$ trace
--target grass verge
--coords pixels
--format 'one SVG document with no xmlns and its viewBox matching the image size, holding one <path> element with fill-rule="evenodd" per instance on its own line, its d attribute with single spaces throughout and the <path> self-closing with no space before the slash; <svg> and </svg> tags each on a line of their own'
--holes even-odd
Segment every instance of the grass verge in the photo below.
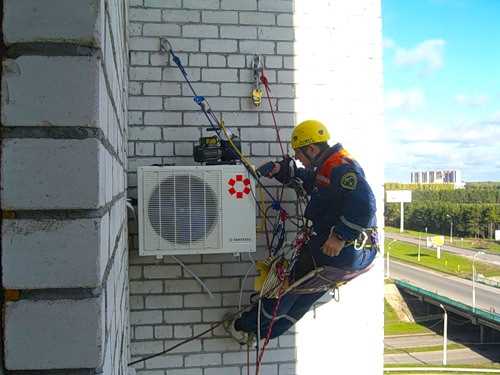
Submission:
<svg viewBox="0 0 500 375">
<path fill-rule="evenodd" d="M 391 258 L 400 260 L 420 266 L 461 277 L 470 279 L 472 276 L 472 261 L 465 257 L 457 255 L 441 250 L 441 259 L 437 259 L 436 250 L 432 250 L 422 247 L 420 251 L 420 263 L 418 260 L 418 246 L 411 244 L 398 241 L 394 242 L 387 239 L 385 245 L 386 252 L 390 253 Z M 500 275 L 500 267 L 478 261 L 476 261 L 476 272 L 482 274 L 487 277 Z M 390 246 L 388 244 L 392 242 Z"/>
<path fill-rule="evenodd" d="M 436 345 L 434 346 L 411 347 L 403 348 L 388 348 L 384 349 L 384 354 L 398 354 L 406 352 L 408 353 L 427 352 L 439 351 L 443 349 L 443 345 Z M 447 350 L 461 349 L 466 347 L 462 345 L 457 343 L 452 343 L 447 345 Z"/>
<path fill-rule="evenodd" d="M 404 322 L 400 321 L 397 315 L 390 305 L 385 299 L 384 302 L 384 334 L 388 336 L 389 335 L 413 334 L 418 333 L 427 333 L 431 331 L 424 327 L 416 323 Z"/>
</svg>

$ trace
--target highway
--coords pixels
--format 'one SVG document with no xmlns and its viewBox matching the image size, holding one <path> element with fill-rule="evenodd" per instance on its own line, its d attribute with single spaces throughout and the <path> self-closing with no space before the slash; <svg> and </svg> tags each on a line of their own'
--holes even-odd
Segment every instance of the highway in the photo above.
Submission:
<svg viewBox="0 0 500 375">
<path fill-rule="evenodd" d="M 398 279 L 409 282 L 414 285 L 435 293 L 442 295 L 471 306 L 472 304 L 472 284 L 471 280 L 466 280 L 453 276 L 433 271 L 396 261 L 390 261 L 390 277 L 394 279 Z M 500 313 L 500 289 L 477 283 L 476 284 L 476 307 L 489 311 Z"/>
<path fill-rule="evenodd" d="M 442 251 L 446 251 L 460 255 L 470 258 L 472 258 L 477 251 L 460 248 L 447 245 L 442 246 Z M 395 239 L 404 242 L 412 243 L 413 244 L 418 245 L 418 238 L 414 238 L 399 234 L 390 232 L 385 232 L 385 237 L 388 239 Z M 476 261 L 479 261 L 487 263 L 494 264 L 500 266 L 500 255 L 497 255 L 489 253 L 486 253 L 476 257 Z M 425 248 L 425 239 L 423 236 L 421 240 L 421 245 Z"/>
<path fill-rule="evenodd" d="M 470 349 L 456 349 L 447 351 L 448 364 L 480 364 L 498 363 L 500 355 L 497 349 L 495 353 L 495 348 L 490 348 L 487 355 L 484 353 L 478 353 Z M 384 354 L 384 364 L 395 364 L 400 363 L 409 364 L 417 364 L 440 365 L 442 362 L 442 351 L 434 351 L 430 352 L 422 352 L 393 354 Z"/>
</svg>

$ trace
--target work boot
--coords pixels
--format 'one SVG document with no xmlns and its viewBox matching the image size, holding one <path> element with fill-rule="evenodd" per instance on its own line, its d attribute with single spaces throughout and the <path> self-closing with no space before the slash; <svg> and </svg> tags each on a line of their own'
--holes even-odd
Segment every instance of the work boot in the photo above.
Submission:
<svg viewBox="0 0 500 375">
<path fill-rule="evenodd" d="M 252 345 L 255 341 L 255 336 L 253 333 L 249 333 L 244 331 L 238 330 L 235 328 L 235 324 L 236 320 L 241 316 L 234 316 L 234 314 L 229 313 L 225 315 L 223 323 L 224 328 L 229 335 L 240 345 Z"/>
</svg>

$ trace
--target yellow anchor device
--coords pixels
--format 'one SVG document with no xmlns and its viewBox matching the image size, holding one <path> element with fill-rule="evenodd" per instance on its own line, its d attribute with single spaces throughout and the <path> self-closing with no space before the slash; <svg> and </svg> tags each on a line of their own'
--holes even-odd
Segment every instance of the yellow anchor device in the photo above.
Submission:
<svg viewBox="0 0 500 375">
<path fill-rule="evenodd" d="M 253 61 L 253 66 L 255 85 L 254 89 L 252 91 L 252 95 L 251 95 L 254 105 L 258 107 L 259 106 L 261 105 L 263 94 L 263 92 L 260 86 L 260 76 L 263 70 L 263 67 L 260 55 L 255 55 Z"/>
</svg>

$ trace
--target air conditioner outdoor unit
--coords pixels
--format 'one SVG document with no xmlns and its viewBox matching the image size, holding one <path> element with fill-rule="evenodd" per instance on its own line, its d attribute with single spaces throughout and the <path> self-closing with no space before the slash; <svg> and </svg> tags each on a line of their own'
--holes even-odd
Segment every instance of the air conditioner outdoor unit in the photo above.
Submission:
<svg viewBox="0 0 500 375">
<path fill-rule="evenodd" d="M 190 166 L 142 167 L 138 169 L 139 255 L 177 255 L 219 253 L 254 252 L 256 248 L 256 208 L 254 182 L 243 165 L 218 165 L 214 166 Z"/>
</svg>

